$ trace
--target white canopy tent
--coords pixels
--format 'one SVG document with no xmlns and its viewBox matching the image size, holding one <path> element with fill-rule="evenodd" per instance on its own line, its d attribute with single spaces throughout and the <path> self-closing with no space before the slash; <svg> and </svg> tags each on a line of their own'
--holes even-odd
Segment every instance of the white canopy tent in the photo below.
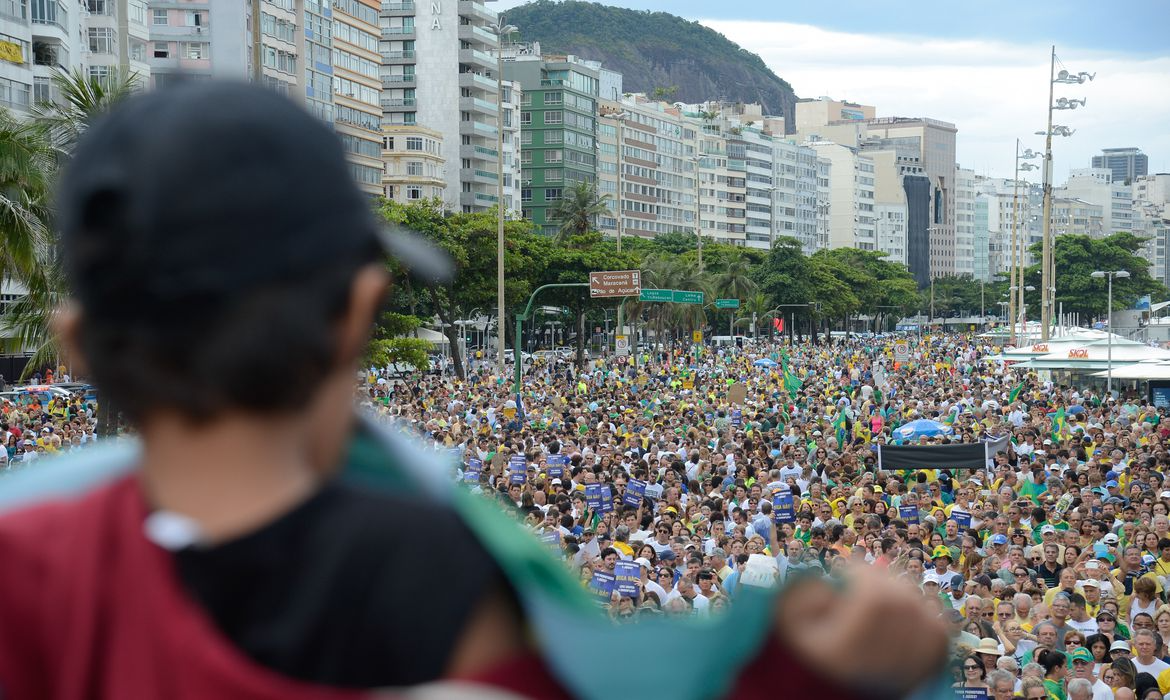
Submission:
<svg viewBox="0 0 1170 700">
<path fill-rule="evenodd" d="M 450 343 L 447 337 L 443 334 L 434 330 L 420 327 L 410 335 L 405 337 L 417 337 L 427 341 L 437 346 L 442 347 L 448 346 Z"/>
<path fill-rule="evenodd" d="M 1170 351 L 1152 347 L 1143 343 L 1114 337 L 1110 354 L 1109 340 L 1098 340 L 1086 344 L 1065 347 L 1055 352 L 1033 358 L 1017 366 L 1021 368 L 1051 370 L 1102 370 L 1107 369 L 1111 360 L 1116 371 L 1117 367 L 1129 365 L 1150 360 L 1170 360 Z"/>
<path fill-rule="evenodd" d="M 1170 380 L 1170 361 L 1157 360 L 1155 361 L 1146 361 L 1119 367 L 1115 366 L 1112 372 L 1113 379 L 1118 380 Z M 1110 373 L 1106 370 L 1094 374 L 1095 377 L 1107 377 Z"/>
</svg>

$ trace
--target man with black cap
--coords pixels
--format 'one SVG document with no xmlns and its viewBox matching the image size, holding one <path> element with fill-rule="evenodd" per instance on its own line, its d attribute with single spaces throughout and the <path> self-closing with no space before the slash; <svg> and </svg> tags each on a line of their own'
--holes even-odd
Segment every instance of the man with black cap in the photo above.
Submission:
<svg viewBox="0 0 1170 700">
<path fill-rule="evenodd" d="M 388 248 L 403 266 L 432 281 L 444 271 L 440 259 L 403 234 L 386 238 L 350 176 L 340 143 L 327 127 L 280 95 L 244 84 L 194 82 L 134 97 L 97 123 L 81 141 L 63 180 L 59 205 L 64 267 L 72 292 L 58 323 L 63 344 L 111 404 L 119 407 L 142 435 L 140 452 L 117 444 L 61 465 L 7 478 L 0 505 L 0 557 L 10 574 L 0 578 L 0 691 L 11 698 L 334 699 L 457 677 L 543 699 L 566 697 L 589 682 L 570 663 L 546 663 L 581 630 L 609 622 L 553 598 L 559 583 L 546 552 L 529 558 L 514 524 L 470 494 L 451 490 L 441 459 L 355 419 L 352 379 L 389 281 L 382 253 Z M 762 697 L 773 690 L 769 673 L 783 677 L 794 696 L 851 697 L 843 684 L 907 690 L 942 662 L 944 632 L 913 592 L 886 578 L 860 572 L 847 596 L 815 580 L 789 586 L 782 598 L 739 593 L 736 609 L 765 622 L 756 637 L 710 686 L 737 697 Z M 725 647 L 715 620 L 686 643 Z M 625 634 L 606 625 L 597 648 L 612 653 Z M 659 640 L 675 638 L 692 627 L 662 628 Z M 744 626 L 727 616 L 725 635 L 742 635 Z M 571 621 L 552 635 L 548 619 Z"/>
</svg>

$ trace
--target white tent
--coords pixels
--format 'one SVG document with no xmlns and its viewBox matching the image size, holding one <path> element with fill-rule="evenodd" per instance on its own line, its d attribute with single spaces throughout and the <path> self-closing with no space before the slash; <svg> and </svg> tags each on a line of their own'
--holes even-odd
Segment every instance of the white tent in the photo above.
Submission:
<svg viewBox="0 0 1170 700">
<path fill-rule="evenodd" d="M 1113 379 L 1122 380 L 1165 380 L 1170 379 L 1170 361 L 1146 361 L 1119 367 L 1115 366 L 1112 372 Z M 1106 371 L 1097 372 L 1092 376 L 1101 377 L 1107 377 L 1110 372 Z"/>
<path fill-rule="evenodd" d="M 1107 370 L 1110 358 L 1115 368 L 1119 365 L 1130 365 L 1149 360 L 1170 360 L 1170 351 L 1152 347 L 1142 343 L 1125 339 L 1113 338 L 1111 354 L 1108 340 L 1098 340 L 1085 344 L 1068 347 L 1034 358 L 1019 366 L 1030 369 Z"/>
<path fill-rule="evenodd" d="M 427 341 L 434 345 L 442 347 L 450 344 L 448 338 L 443 334 L 437 331 L 425 328 L 419 328 L 406 337 L 417 337 Z"/>
<path fill-rule="evenodd" d="M 1051 338 L 1047 341 L 1037 340 L 1030 344 L 1025 344 L 1019 347 L 1003 350 L 1003 359 L 1027 359 L 1051 354 L 1064 352 L 1071 348 L 1085 346 L 1104 339 L 1106 334 L 1102 332 L 1081 332 L 1074 335 Z M 1119 336 L 1115 336 L 1115 343 L 1123 340 Z"/>
</svg>

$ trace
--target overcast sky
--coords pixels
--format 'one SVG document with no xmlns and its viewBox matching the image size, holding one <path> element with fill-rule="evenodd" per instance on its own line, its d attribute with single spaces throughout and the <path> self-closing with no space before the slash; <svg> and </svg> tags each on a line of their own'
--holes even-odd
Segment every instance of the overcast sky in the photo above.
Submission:
<svg viewBox="0 0 1170 700">
<path fill-rule="evenodd" d="M 613 0 L 610 4 L 639 9 L 667 11 L 703 23 L 759 56 L 803 98 L 829 96 L 876 106 L 878 116 L 932 117 L 957 124 L 957 156 L 960 164 L 982 174 L 1012 176 L 1015 138 L 1040 151 L 1044 138 L 1033 134 L 1045 128 L 1050 47 L 1055 43 L 1058 63 L 1073 72 L 1096 72 L 1095 80 L 1081 85 L 1056 85 L 1056 97 L 1087 98 L 1086 107 L 1054 113 L 1054 122 L 1077 130 L 1071 138 L 1054 137 L 1054 166 L 1058 185 L 1070 168 L 1085 167 L 1101 148 L 1138 146 L 1149 156 L 1151 172 L 1170 172 L 1170 4 L 1165 0 L 1064 0 L 1060 3 L 1037 0 L 983 0 L 977 3 L 947 0 L 929 6 L 913 5 L 902 11 L 897 4 L 852 0 L 815 3 L 751 2 L 710 3 L 693 0 Z M 500 12 L 523 3 L 517 0 L 492 3 Z"/>
</svg>

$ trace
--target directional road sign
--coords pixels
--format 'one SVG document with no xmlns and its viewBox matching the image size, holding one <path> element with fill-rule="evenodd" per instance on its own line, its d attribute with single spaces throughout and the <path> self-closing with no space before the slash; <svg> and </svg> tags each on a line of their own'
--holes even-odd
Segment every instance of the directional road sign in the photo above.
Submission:
<svg viewBox="0 0 1170 700">
<path fill-rule="evenodd" d="M 639 301 L 644 302 L 671 302 L 673 297 L 672 289 L 642 289 L 639 297 Z"/>
<path fill-rule="evenodd" d="M 637 270 L 630 270 L 626 271 L 613 271 L 591 272 L 589 276 L 589 286 L 591 298 L 638 296 L 641 290 L 641 273 Z"/>
<path fill-rule="evenodd" d="M 672 299 L 673 303 L 704 304 L 704 293 L 700 291 L 695 291 L 673 290 Z"/>
<path fill-rule="evenodd" d="M 740 305 L 740 299 L 716 299 L 716 308 L 727 309 L 738 309 Z"/>
</svg>

